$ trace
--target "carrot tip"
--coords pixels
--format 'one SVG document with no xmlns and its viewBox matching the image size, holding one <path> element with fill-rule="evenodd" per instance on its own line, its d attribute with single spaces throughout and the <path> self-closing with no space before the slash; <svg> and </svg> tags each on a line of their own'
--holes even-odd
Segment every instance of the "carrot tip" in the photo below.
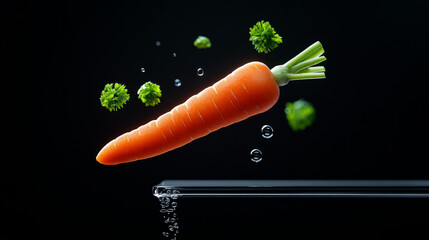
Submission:
<svg viewBox="0 0 429 240">
<path fill-rule="evenodd" d="M 107 159 L 103 158 L 102 154 L 103 156 L 103 149 L 97 154 L 96 159 L 96 161 L 100 163 L 101 164 L 105 165 L 109 165 L 108 162 L 104 161 Z"/>
</svg>

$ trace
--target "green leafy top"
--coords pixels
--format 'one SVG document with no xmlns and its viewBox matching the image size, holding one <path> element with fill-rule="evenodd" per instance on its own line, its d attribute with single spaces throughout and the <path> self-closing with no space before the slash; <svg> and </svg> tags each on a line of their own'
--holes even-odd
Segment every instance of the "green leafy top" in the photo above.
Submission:
<svg viewBox="0 0 429 240">
<path fill-rule="evenodd" d="M 198 49 L 202 49 L 209 48 L 211 47 L 211 43 L 210 39 L 204 36 L 198 36 L 196 40 L 194 42 L 194 46 L 198 48 Z"/>
<path fill-rule="evenodd" d="M 145 106 L 154 106 L 161 102 L 159 98 L 162 96 L 160 86 L 156 84 L 149 81 L 147 82 L 141 86 L 137 93 L 138 94 L 138 98 L 142 100 L 143 103 L 145 103 Z"/>
<path fill-rule="evenodd" d="M 318 41 L 308 47 L 300 53 L 294 57 L 284 64 L 273 67 L 271 71 L 278 85 L 281 86 L 288 84 L 289 81 L 301 80 L 312 79 L 322 79 L 326 78 L 325 72 L 325 68 L 322 66 L 314 66 L 326 60 L 326 57 L 321 55 L 324 53 L 324 49 L 321 43 Z"/>
<path fill-rule="evenodd" d="M 296 131 L 303 130 L 312 125 L 315 119 L 316 113 L 315 109 L 311 103 L 303 99 L 301 99 L 292 103 L 287 101 L 285 111 L 288 122 L 292 130 Z"/>
<path fill-rule="evenodd" d="M 101 93 L 100 101 L 102 106 L 107 108 L 110 111 L 117 111 L 117 110 L 122 108 L 125 103 L 129 100 L 130 96 L 127 92 L 128 91 L 125 86 L 126 85 L 115 83 L 113 86 L 113 83 L 109 83 L 111 84 L 106 84 L 102 92 Z"/>
<path fill-rule="evenodd" d="M 278 44 L 282 43 L 282 37 L 278 35 L 274 29 L 270 24 L 269 22 L 264 22 L 263 20 L 258 22 L 252 28 L 251 27 L 249 32 L 250 34 L 250 39 L 249 39 L 255 47 L 255 48 L 260 54 L 262 52 L 267 53 L 269 52 L 278 46 Z"/>
</svg>

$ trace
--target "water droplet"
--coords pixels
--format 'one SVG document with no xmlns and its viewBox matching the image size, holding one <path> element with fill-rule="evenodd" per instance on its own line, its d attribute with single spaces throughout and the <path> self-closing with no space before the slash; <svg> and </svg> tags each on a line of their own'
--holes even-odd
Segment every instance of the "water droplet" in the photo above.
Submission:
<svg viewBox="0 0 429 240">
<path fill-rule="evenodd" d="M 173 53 L 173 57 L 176 57 L 177 55 L 174 51 Z"/>
<path fill-rule="evenodd" d="M 197 75 L 199 76 L 203 76 L 204 74 L 204 70 L 202 68 L 198 68 L 197 71 Z"/>
<path fill-rule="evenodd" d="M 181 85 L 181 80 L 180 79 L 175 79 L 174 84 L 176 87 L 182 86 Z"/>
<path fill-rule="evenodd" d="M 155 44 L 155 45 L 159 47 L 160 45 L 161 47 L 161 42 L 160 41 L 156 41 Z"/>
<path fill-rule="evenodd" d="M 261 129 L 262 137 L 266 138 L 267 139 L 271 138 L 273 135 L 273 128 L 269 125 L 264 125 Z"/>
<path fill-rule="evenodd" d="M 251 160 L 254 162 L 260 162 L 262 159 L 262 152 L 258 149 L 254 149 L 250 152 Z"/>
<path fill-rule="evenodd" d="M 145 72 L 145 68 L 142 67 L 141 70 L 141 72 Z"/>
</svg>

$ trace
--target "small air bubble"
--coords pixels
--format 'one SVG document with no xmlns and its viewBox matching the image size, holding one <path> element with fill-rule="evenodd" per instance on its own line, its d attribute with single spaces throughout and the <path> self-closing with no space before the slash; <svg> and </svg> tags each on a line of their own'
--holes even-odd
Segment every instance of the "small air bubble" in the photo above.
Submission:
<svg viewBox="0 0 429 240">
<path fill-rule="evenodd" d="M 159 47 L 160 45 L 161 47 L 161 42 L 160 41 L 156 41 L 155 44 L 155 45 Z"/>
<path fill-rule="evenodd" d="M 178 55 L 174 52 L 172 53 L 174 54 L 172 54 L 174 58 Z"/>
<path fill-rule="evenodd" d="M 168 228 L 170 231 L 174 231 L 175 230 L 173 226 L 171 225 L 169 225 Z"/>
<path fill-rule="evenodd" d="M 181 80 L 180 79 L 175 79 L 174 84 L 176 87 L 182 86 L 181 85 Z"/>
<path fill-rule="evenodd" d="M 262 137 L 266 138 L 267 139 L 271 138 L 273 135 L 273 128 L 269 125 L 264 125 L 261 129 Z"/>
<path fill-rule="evenodd" d="M 173 190 L 173 192 L 171 196 L 172 199 L 174 200 L 178 199 L 178 194 L 181 193 L 177 190 Z"/>
<path fill-rule="evenodd" d="M 254 149 L 250 152 L 251 160 L 254 162 L 260 162 L 262 159 L 262 152 L 258 149 Z"/>
<path fill-rule="evenodd" d="M 141 70 L 141 72 L 145 72 L 145 68 L 142 67 Z"/>
<path fill-rule="evenodd" d="M 204 74 L 204 70 L 202 68 L 198 68 L 197 71 L 197 75 L 199 76 L 203 76 Z"/>
</svg>

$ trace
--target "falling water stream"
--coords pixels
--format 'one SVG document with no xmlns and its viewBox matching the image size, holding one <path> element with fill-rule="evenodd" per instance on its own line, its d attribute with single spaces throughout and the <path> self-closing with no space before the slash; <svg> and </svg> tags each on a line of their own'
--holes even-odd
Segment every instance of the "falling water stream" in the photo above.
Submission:
<svg viewBox="0 0 429 240">
<path fill-rule="evenodd" d="M 154 194 L 163 195 L 158 197 L 161 207 L 160 212 L 162 215 L 163 220 L 163 224 L 162 235 L 163 239 L 176 240 L 179 232 L 179 225 L 177 213 L 176 209 L 178 205 L 177 201 L 179 192 L 178 190 L 161 189 L 157 189 Z"/>
</svg>

